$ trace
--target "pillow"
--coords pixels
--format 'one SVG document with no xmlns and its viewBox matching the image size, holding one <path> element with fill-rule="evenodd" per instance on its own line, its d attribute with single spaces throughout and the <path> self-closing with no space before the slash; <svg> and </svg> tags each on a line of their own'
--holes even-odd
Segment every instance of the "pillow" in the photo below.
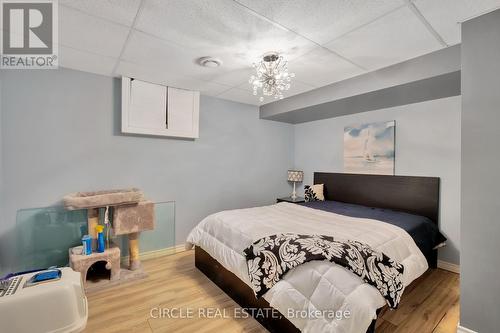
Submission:
<svg viewBox="0 0 500 333">
<path fill-rule="evenodd" d="M 305 200 L 306 202 L 317 201 L 323 201 L 325 200 L 324 195 L 324 184 L 317 184 L 312 186 L 306 185 L 304 187 Z"/>
</svg>

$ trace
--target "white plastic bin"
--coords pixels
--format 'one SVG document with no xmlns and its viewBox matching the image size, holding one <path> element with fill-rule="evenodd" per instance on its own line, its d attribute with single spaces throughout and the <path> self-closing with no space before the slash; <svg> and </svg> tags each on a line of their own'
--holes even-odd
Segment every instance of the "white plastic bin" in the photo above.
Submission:
<svg viewBox="0 0 500 333">
<path fill-rule="evenodd" d="M 18 276 L 19 282 L 16 289 L 0 297 L 0 332 L 33 333 L 39 332 L 44 333 L 80 332 L 85 328 L 88 316 L 88 307 L 80 273 L 74 271 L 70 268 L 61 268 L 62 274 L 59 280 L 45 282 L 32 286 L 26 286 L 26 282 L 36 273 L 30 273 Z"/>
</svg>

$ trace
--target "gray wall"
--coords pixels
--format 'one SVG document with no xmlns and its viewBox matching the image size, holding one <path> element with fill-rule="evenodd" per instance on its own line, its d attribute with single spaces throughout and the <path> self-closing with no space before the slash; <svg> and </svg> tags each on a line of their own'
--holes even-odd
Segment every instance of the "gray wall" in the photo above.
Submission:
<svg viewBox="0 0 500 333">
<path fill-rule="evenodd" d="M 396 156 L 395 167 L 397 175 L 436 176 L 441 177 L 441 196 L 440 227 L 449 240 L 446 248 L 440 250 L 439 259 L 453 263 L 459 263 L 460 236 L 459 232 L 460 224 L 460 119 L 461 97 L 451 97 L 443 99 L 402 106 L 295 125 L 295 166 L 305 171 L 305 177 L 304 184 L 311 184 L 313 171 L 343 172 L 343 142 L 344 126 L 362 123 L 396 120 Z"/>
<path fill-rule="evenodd" d="M 2 216 L 3 196 L 3 157 L 2 150 L 3 152 L 2 127 L 2 91 L 1 86 L 2 88 L 2 83 L 0 79 L 0 216 Z M 0 243 L 0 253 L 2 253 L 2 246 Z"/>
<path fill-rule="evenodd" d="M 2 234 L 2 230 L 3 218 L 4 193 L 3 178 L 3 146 L 2 123 L 2 81 L 0 78 L 0 235 Z M 2 237 L 0 237 L 0 276 L 3 272 L 2 265 L 2 254 L 6 253 L 9 251 L 7 242 L 1 242 Z"/>
<path fill-rule="evenodd" d="M 391 87 L 336 100 L 299 109 L 293 111 L 280 113 L 275 115 L 260 118 L 296 124 L 301 123 L 325 119 L 375 110 L 400 106 L 455 96 L 460 96 L 461 92 L 461 84 L 460 71 L 454 72 Z"/>
<path fill-rule="evenodd" d="M 499 202 L 500 198 L 500 160 L 499 156 L 500 128 L 500 10 L 471 20 L 462 24 L 462 89 L 463 95 L 462 136 L 462 207 L 461 242 L 462 246 L 461 267 L 461 312 L 460 325 L 481 333 L 499 332 L 500 323 L 500 240 Z"/>
<path fill-rule="evenodd" d="M 0 243 L 4 247 L 0 253 L 4 257 L 0 264 L 6 269 L 7 260 L 12 258 L 12 250 L 8 250 L 6 237 L 14 226 L 16 210 L 23 208 L 40 207 L 57 204 L 64 194 L 75 191 L 136 186 L 142 188 L 153 201 L 175 200 L 176 204 L 177 243 L 182 243 L 192 227 L 208 214 L 225 209 L 271 204 L 276 198 L 290 192 L 290 187 L 286 180 L 286 170 L 293 166 L 293 125 L 259 119 L 257 107 L 202 96 L 200 115 L 200 139 L 194 141 L 121 135 L 119 131 L 120 95 L 120 82 L 115 79 L 71 70 L 1 71 L 1 133 L 3 148 L 3 193 L 7 195 L 2 202 L 4 211 L 0 223 Z"/>
</svg>

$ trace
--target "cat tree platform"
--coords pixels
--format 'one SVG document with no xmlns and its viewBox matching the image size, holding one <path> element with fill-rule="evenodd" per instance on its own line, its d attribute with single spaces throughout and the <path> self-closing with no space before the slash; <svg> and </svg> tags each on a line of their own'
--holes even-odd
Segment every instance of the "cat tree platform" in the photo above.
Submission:
<svg viewBox="0 0 500 333">
<path fill-rule="evenodd" d="M 136 188 L 131 188 L 127 189 L 110 190 L 87 192 L 77 192 L 66 195 L 63 199 L 64 205 L 67 210 L 89 209 L 94 208 L 98 208 L 110 206 L 115 206 L 135 204 L 143 200 L 144 197 L 143 192 Z"/>
<path fill-rule="evenodd" d="M 76 271 L 81 272 L 87 291 L 95 290 L 133 280 L 143 278 L 147 276 L 142 269 L 139 257 L 139 236 L 141 231 L 154 229 L 155 217 L 153 202 L 146 201 L 142 192 L 134 187 L 130 189 L 89 192 L 79 192 L 70 194 L 64 197 L 63 202 L 67 210 L 88 209 L 88 232 L 92 240 L 93 253 L 89 255 L 82 255 L 78 247 L 69 250 L 70 260 L 70 266 Z M 112 208 L 113 215 L 112 224 L 113 236 L 127 235 L 129 243 L 129 268 L 120 268 L 120 248 L 114 244 L 101 253 L 95 252 L 97 235 L 94 228 L 99 224 L 99 208 Z M 108 278 L 102 279 L 96 282 L 89 278 L 89 274 L 98 269 L 108 274 Z"/>
</svg>

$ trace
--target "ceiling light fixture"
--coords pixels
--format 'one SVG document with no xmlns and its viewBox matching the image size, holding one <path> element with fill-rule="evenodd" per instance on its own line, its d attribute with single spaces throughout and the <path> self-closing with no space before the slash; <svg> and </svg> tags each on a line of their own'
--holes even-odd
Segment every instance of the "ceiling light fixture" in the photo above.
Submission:
<svg viewBox="0 0 500 333">
<path fill-rule="evenodd" d="M 249 80 L 249 82 L 253 87 L 253 94 L 257 95 L 260 88 L 264 96 L 258 98 L 262 102 L 265 96 L 274 96 L 275 99 L 283 99 L 283 92 L 288 90 L 290 87 L 291 78 L 295 77 L 295 73 L 288 73 L 287 61 L 276 52 L 271 52 L 264 55 L 262 59 L 259 63 L 254 63 L 253 66 L 256 71 L 256 75 L 252 75 Z"/>
</svg>

